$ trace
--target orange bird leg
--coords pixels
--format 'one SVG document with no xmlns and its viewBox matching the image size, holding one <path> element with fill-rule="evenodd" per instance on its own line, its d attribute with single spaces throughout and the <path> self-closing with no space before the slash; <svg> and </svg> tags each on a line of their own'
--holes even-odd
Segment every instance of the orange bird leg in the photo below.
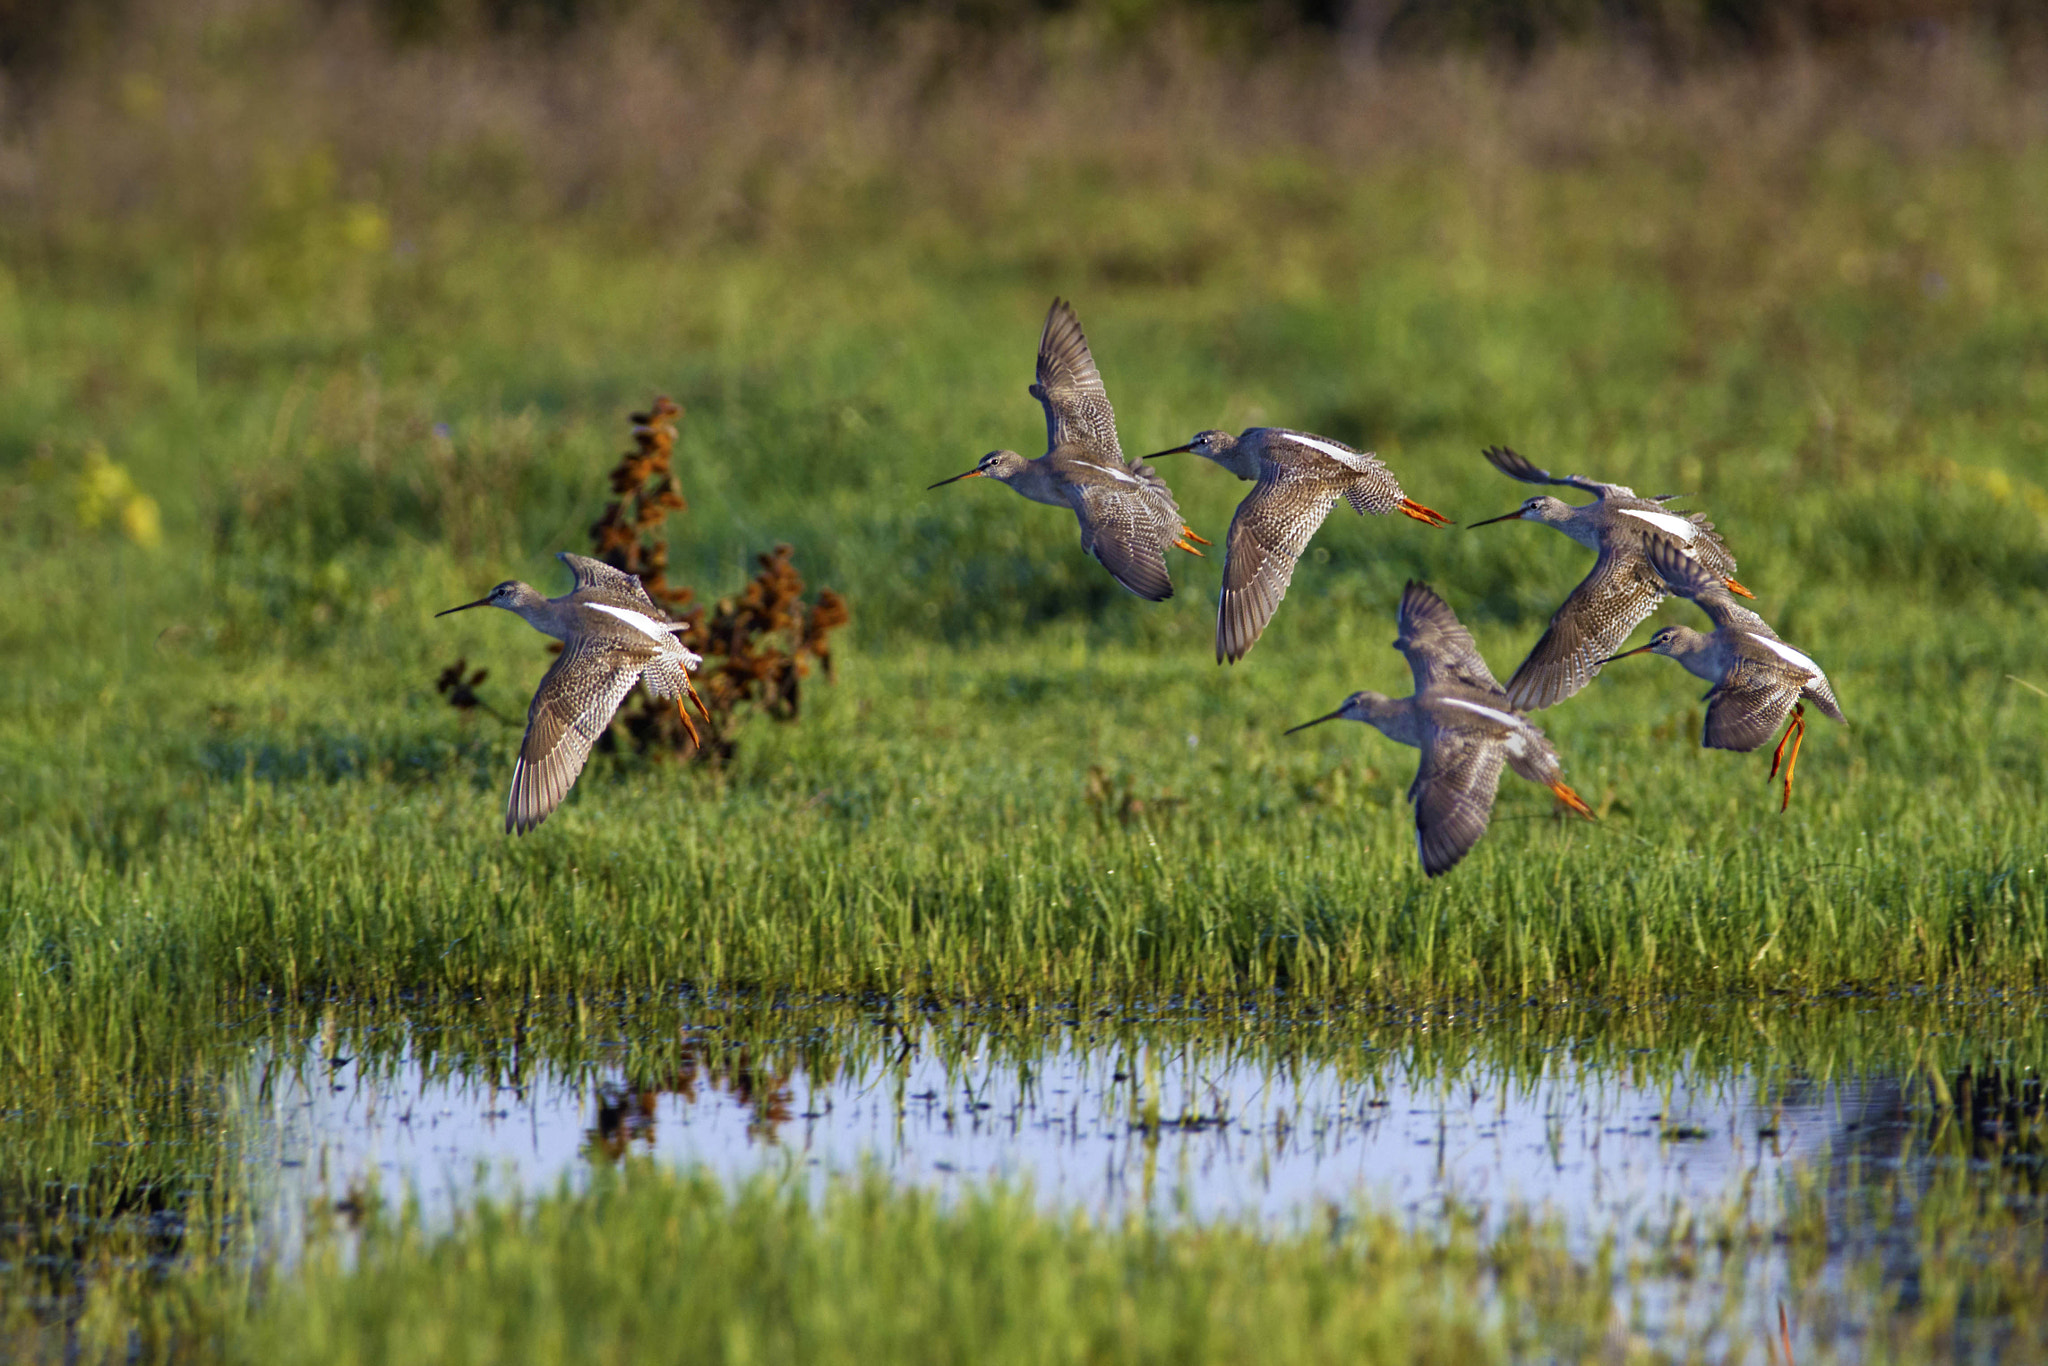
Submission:
<svg viewBox="0 0 2048 1366">
<path fill-rule="evenodd" d="M 1184 524 L 1181 529 L 1183 537 L 1205 545 L 1211 545 L 1214 543 L 1202 537 L 1191 527 Z"/>
<path fill-rule="evenodd" d="M 1206 558 L 1202 551 L 1198 550 L 1184 539 L 1176 539 L 1172 544 L 1199 558 Z"/>
<path fill-rule="evenodd" d="M 1549 784 L 1550 788 L 1562 804 L 1589 820 L 1597 819 L 1593 812 L 1572 788 L 1560 781 Z"/>
<path fill-rule="evenodd" d="M 1440 513 L 1414 501 L 1404 497 L 1397 510 L 1436 529 L 1451 524 L 1452 520 Z"/>
<path fill-rule="evenodd" d="M 1723 582 L 1730 591 L 1746 598 L 1755 599 L 1755 594 L 1749 590 L 1732 577 L 1726 577 Z"/>
<path fill-rule="evenodd" d="M 1781 813 L 1788 809 L 1797 756 L 1803 742 L 1803 703 L 1795 704 L 1792 715 L 1773 755 L 1773 765 L 1769 776 L 1775 778 L 1778 772 L 1780 755 L 1785 751 L 1787 741 L 1791 741 L 1791 752 L 1784 765 L 1784 791 L 1781 806 Z"/>
<path fill-rule="evenodd" d="M 678 703 L 679 716 L 690 735 L 694 746 L 702 750 L 701 739 L 684 706 L 683 699 L 679 698 Z M 711 716 L 685 671 L 684 678 L 685 688 L 690 700 L 695 701 L 700 711 L 709 723 Z"/>
</svg>

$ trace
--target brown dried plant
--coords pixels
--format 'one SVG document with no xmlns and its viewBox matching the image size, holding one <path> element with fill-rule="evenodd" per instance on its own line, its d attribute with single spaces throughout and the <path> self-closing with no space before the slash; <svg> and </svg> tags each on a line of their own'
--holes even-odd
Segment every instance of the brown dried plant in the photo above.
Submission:
<svg viewBox="0 0 2048 1366">
<path fill-rule="evenodd" d="M 735 752 L 731 736 L 741 705 L 751 702 L 777 720 L 794 721 L 800 713 L 801 682 L 815 661 L 832 678 L 831 633 L 851 619 L 845 598 L 828 588 L 808 602 L 788 544 L 756 557 L 761 569 L 736 597 L 720 599 L 708 616 L 689 586 L 671 586 L 667 578 L 668 550 L 662 527 L 670 513 L 688 509 L 671 468 L 682 406 L 662 395 L 643 413 L 632 414 L 634 449 L 623 454 L 609 476 L 613 498 L 591 529 L 594 557 L 638 577 L 652 601 L 689 628 L 680 636 L 684 644 L 706 658 L 695 679 L 709 723 L 701 735 L 692 735 L 674 706 L 641 695 L 615 718 L 639 753 L 672 753 L 722 763 Z M 481 705 L 470 688 L 462 685 L 459 663 L 437 685 L 459 707 Z M 613 745 L 613 730 L 599 744 Z"/>
<path fill-rule="evenodd" d="M 710 725 L 700 744 L 688 734 L 673 707 L 644 698 L 620 717 L 638 751 L 674 752 L 722 763 L 734 752 L 730 735 L 742 704 L 750 702 L 780 720 L 795 720 L 799 713 L 800 683 L 816 660 L 831 677 L 830 633 L 850 619 L 844 598 L 828 588 L 808 603 L 788 544 L 757 557 L 762 569 L 736 597 L 719 600 L 708 616 L 690 587 L 669 585 L 663 524 L 670 513 L 687 509 L 671 468 L 682 407 L 666 396 L 657 398 L 648 412 L 632 415 L 635 448 L 625 453 L 610 475 L 614 499 L 591 529 L 595 556 L 640 578 L 651 599 L 690 627 L 681 639 L 706 658 L 697 678 Z"/>
</svg>

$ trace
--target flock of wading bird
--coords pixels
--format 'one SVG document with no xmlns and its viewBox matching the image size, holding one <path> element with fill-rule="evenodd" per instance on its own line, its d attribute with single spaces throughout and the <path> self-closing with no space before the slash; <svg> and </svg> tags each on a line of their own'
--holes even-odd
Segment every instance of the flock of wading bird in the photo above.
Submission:
<svg viewBox="0 0 2048 1366">
<path fill-rule="evenodd" d="M 1596 500 L 1579 506 L 1545 494 L 1472 527 L 1516 519 L 1552 526 L 1596 553 L 1595 566 L 1555 612 L 1546 632 L 1503 688 L 1449 605 L 1428 585 L 1410 580 L 1401 596 L 1395 642 L 1413 672 L 1414 694 L 1397 700 L 1369 690 L 1353 693 L 1334 711 L 1287 732 L 1339 719 L 1362 721 L 1422 754 L 1411 789 L 1423 872 L 1433 877 L 1455 866 L 1484 835 L 1503 767 L 1550 789 L 1565 806 L 1591 820 L 1594 814 L 1564 780 L 1557 750 L 1525 714 L 1554 705 L 1583 689 L 1607 662 L 1645 652 L 1665 655 L 1715 686 L 1705 695 L 1704 747 L 1754 752 L 1784 723 L 1769 776 L 1784 772 L 1781 811 L 1788 808 L 1807 701 L 1836 722 L 1847 723 L 1821 668 L 1735 599 L 1754 596 L 1734 578 L 1736 560 L 1703 514 L 1666 508 L 1677 495 L 1642 497 L 1626 486 L 1548 473 L 1506 447 L 1483 452 L 1497 470 L 1522 482 L 1578 489 Z M 1132 461 L 1123 456 L 1105 387 L 1072 307 L 1055 298 L 1042 329 L 1031 393 L 1045 409 L 1049 449 L 1035 460 L 1001 449 L 932 489 L 970 478 L 993 478 L 1030 500 L 1072 510 L 1083 545 L 1125 589 L 1152 602 L 1172 596 L 1167 549 L 1203 555 L 1168 486 L 1146 461 L 1190 451 L 1253 483 L 1227 533 L 1216 642 L 1218 663 L 1242 660 L 1269 624 L 1310 541 L 1340 497 L 1360 515 L 1398 513 L 1438 529 L 1452 520 L 1408 497 L 1382 461 L 1329 438 L 1281 428 L 1201 432 L 1186 444 Z M 506 829 L 524 834 L 560 804 L 619 705 L 638 682 L 658 698 L 696 697 L 688 676 L 701 662 L 634 576 L 593 559 L 562 553 L 576 580 L 571 593 L 553 600 L 514 580 L 451 612 L 488 604 L 513 611 L 566 646 L 537 689 L 511 785 Z M 1694 601 L 1716 629 L 1662 628 L 1638 649 L 1616 651 L 1668 593 Z"/>
</svg>

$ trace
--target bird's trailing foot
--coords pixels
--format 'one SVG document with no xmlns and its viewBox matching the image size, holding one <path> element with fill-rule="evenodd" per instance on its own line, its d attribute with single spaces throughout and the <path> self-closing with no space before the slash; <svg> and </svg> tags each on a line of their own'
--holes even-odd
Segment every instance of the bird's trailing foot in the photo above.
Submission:
<svg viewBox="0 0 2048 1366">
<path fill-rule="evenodd" d="M 1453 524 L 1453 520 L 1436 511 L 1410 499 L 1404 498 L 1397 509 L 1405 515 L 1422 522 L 1434 528 L 1439 528 Z"/>
<path fill-rule="evenodd" d="M 1203 545 L 1212 545 L 1212 542 L 1196 533 L 1192 527 L 1182 524 L 1181 531 L 1183 537 Z"/>
<path fill-rule="evenodd" d="M 1791 716 L 1774 752 L 1772 766 L 1767 782 L 1777 776 L 1781 757 L 1785 753 L 1787 742 L 1791 742 L 1791 751 L 1784 763 L 1783 796 L 1781 803 L 1781 814 L 1788 810 L 1797 756 L 1803 742 L 1804 723 L 1803 718 L 1803 703 L 1795 705 Z"/>
<path fill-rule="evenodd" d="M 701 739 L 684 706 L 683 699 L 678 698 L 678 713 L 696 748 L 703 749 Z M 685 671 L 684 676 L 685 690 L 690 700 L 696 703 L 700 712 L 709 724 L 712 719 L 708 710 Z"/>
<path fill-rule="evenodd" d="M 1199 558 L 1206 558 L 1202 551 L 1198 550 L 1184 538 L 1178 538 L 1173 541 L 1173 545 Z"/>
<path fill-rule="evenodd" d="M 1562 805 L 1589 820 L 1598 820 L 1593 811 L 1574 790 L 1561 781 L 1549 784 L 1550 789 Z"/>
<path fill-rule="evenodd" d="M 1732 577 L 1726 577 L 1723 582 L 1730 591 L 1743 597 L 1754 600 L 1756 595 Z"/>
</svg>

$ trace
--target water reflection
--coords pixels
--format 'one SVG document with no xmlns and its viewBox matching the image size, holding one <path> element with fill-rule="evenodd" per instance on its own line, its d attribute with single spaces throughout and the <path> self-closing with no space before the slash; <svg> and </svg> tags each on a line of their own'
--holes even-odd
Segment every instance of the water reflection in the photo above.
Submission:
<svg viewBox="0 0 2048 1366">
<path fill-rule="evenodd" d="M 945 1021 L 883 1031 L 840 1050 L 784 1049 L 767 1058 L 758 1043 L 693 1029 L 659 1069 L 596 1066 L 553 1075 L 529 1066 L 496 1079 L 425 1064 L 410 1043 L 375 1060 L 302 1058 L 268 1089 L 278 1151 L 295 1194 L 338 1199 L 367 1182 L 418 1195 L 431 1217 L 483 1188 L 537 1190 L 635 1152 L 738 1177 L 765 1166 L 832 1174 L 876 1165 L 903 1182 L 942 1188 L 997 1178 L 1028 1183 L 1045 1202 L 1113 1220 L 1136 1214 L 1178 1219 L 1252 1218 L 1283 1227 L 1364 1201 L 1432 1218 L 1452 1204 L 1480 1216 L 1523 1205 L 1553 1212 L 1588 1247 L 1610 1231 L 1666 1222 L 1680 1208 L 1765 1220 L 1774 1217 L 1780 1175 L 1854 1134 L 1883 1087 L 1869 1082 L 1769 1083 L 1745 1068 L 1642 1074 L 1628 1067 L 1593 1067 L 1564 1048 L 1517 1067 L 1395 1058 L 1363 1051 L 1315 1059 L 1194 1041 L 1096 1040 L 1078 1027 L 1056 1031 L 1025 1054 L 1005 1054 Z"/>
<path fill-rule="evenodd" d="M 595 1123 L 586 1129 L 582 1155 L 618 1161 L 636 1146 L 654 1152 L 660 1101 L 666 1095 L 685 1107 L 695 1106 L 703 1092 L 724 1097 L 751 1112 L 745 1133 L 749 1141 L 777 1142 L 779 1127 L 793 1119 L 790 1070 L 766 1071 L 757 1067 L 744 1046 L 731 1049 L 706 1048 L 693 1039 L 683 1042 L 679 1064 L 658 1083 L 599 1080 L 595 1085 Z"/>
</svg>

